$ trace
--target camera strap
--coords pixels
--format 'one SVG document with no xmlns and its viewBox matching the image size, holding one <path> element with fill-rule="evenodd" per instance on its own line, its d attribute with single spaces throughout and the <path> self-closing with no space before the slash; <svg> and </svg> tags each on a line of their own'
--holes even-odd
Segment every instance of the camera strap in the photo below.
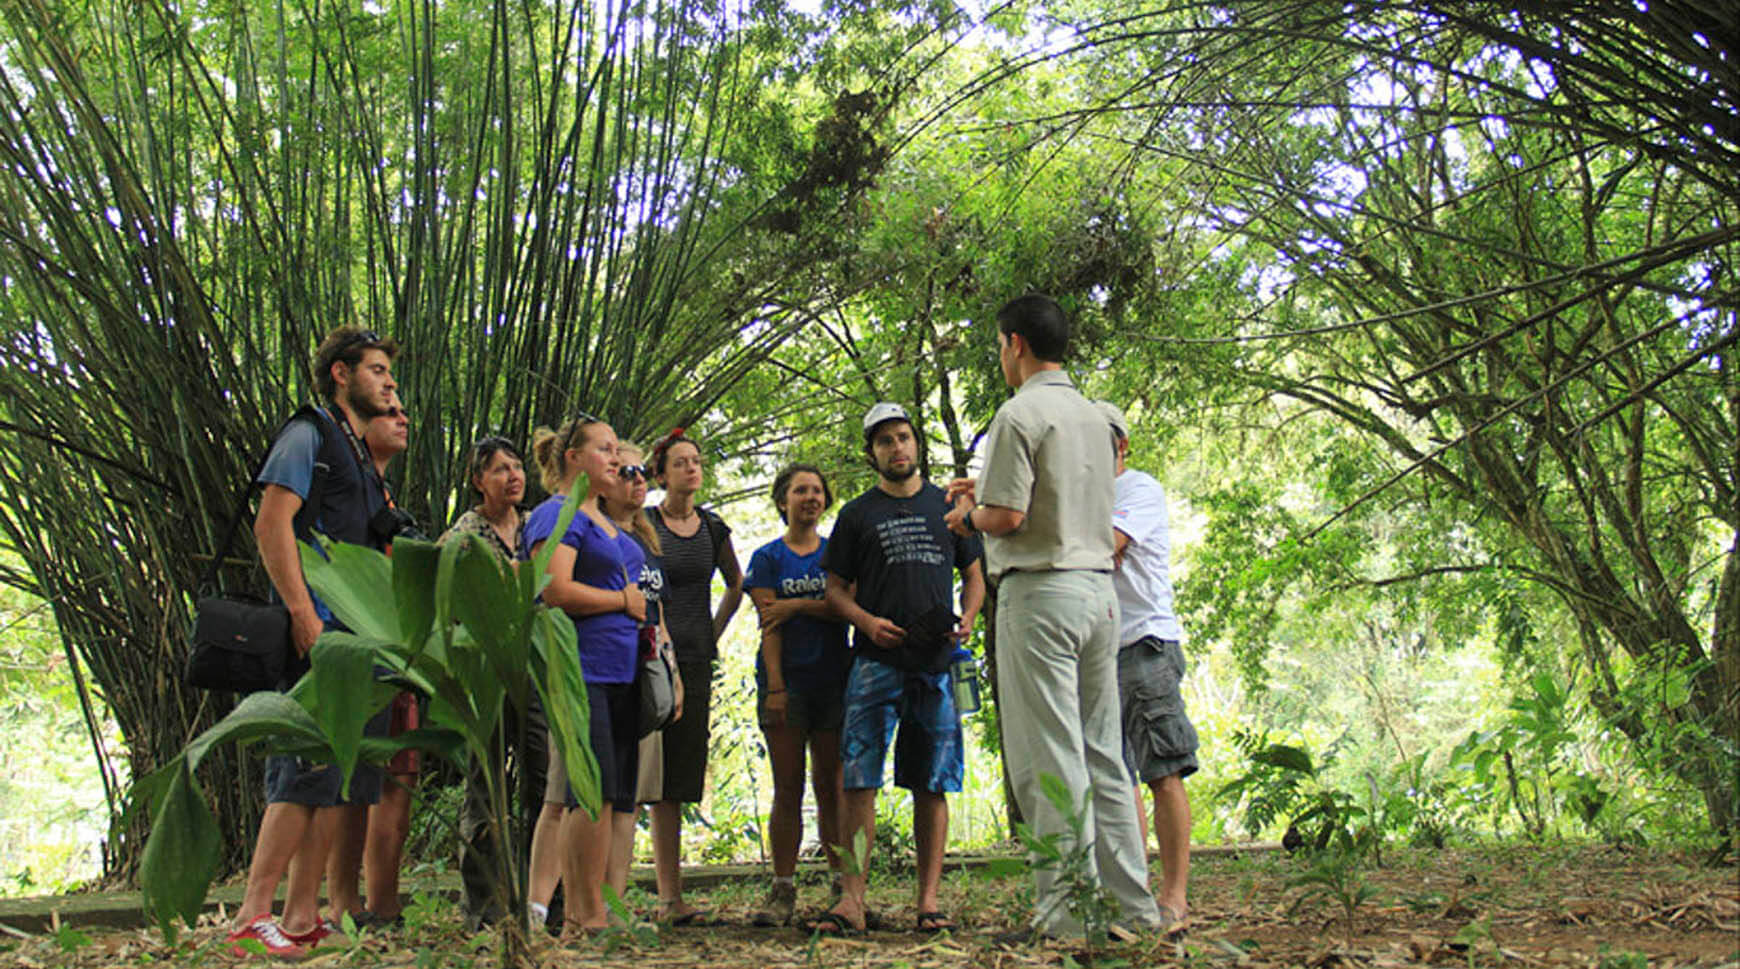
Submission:
<svg viewBox="0 0 1740 969">
<path fill-rule="evenodd" d="M 380 489 L 387 508 L 397 508 L 390 490 L 384 479 L 377 471 L 365 442 L 360 439 L 341 408 L 328 410 L 328 415 L 341 430 L 346 439 L 362 473 L 371 478 Z"/>
</svg>

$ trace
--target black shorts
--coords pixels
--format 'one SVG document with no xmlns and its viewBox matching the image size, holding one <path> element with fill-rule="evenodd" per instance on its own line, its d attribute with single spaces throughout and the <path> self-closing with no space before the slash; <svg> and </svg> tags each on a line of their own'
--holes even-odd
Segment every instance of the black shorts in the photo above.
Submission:
<svg viewBox="0 0 1740 969">
<path fill-rule="evenodd" d="M 639 692 L 634 682 L 617 684 L 586 683 L 590 713 L 589 732 L 592 749 L 599 766 L 601 801 L 620 812 L 634 812 L 636 805 L 639 740 L 638 736 Z M 570 783 L 566 788 L 566 807 L 573 808 L 579 805 Z M 556 758 L 554 743 L 550 747 L 553 775 Z"/>
</svg>

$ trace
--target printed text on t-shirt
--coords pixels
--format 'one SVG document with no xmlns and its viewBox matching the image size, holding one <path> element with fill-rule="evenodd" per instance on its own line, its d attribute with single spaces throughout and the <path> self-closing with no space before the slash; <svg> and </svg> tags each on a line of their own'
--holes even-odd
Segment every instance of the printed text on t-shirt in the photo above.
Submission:
<svg viewBox="0 0 1740 969">
<path fill-rule="evenodd" d="M 875 528 L 887 565 L 918 564 L 928 566 L 945 565 L 948 560 L 923 516 L 912 515 L 886 519 L 876 523 Z"/>
</svg>

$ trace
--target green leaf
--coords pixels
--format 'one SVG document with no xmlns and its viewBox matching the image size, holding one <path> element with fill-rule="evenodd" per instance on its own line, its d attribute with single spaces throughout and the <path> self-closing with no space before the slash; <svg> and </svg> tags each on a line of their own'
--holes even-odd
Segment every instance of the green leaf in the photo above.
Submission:
<svg viewBox="0 0 1740 969">
<path fill-rule="evenodd" d="M 1077 812 L 1073 794 L 1058 776 L 1047 773 L 1041 773 L 1039 779 L 1042 792 L 1062 818 L 1068 819 L 1074 816 Z"/>
<path fill-rule="evenodd" d="M 532 575 L 547 578 L 549 562 L 559 543 L 558 539 L 565 534 L 579 508 L 580 503 L 589 488 L 587 476 L 583 473 L 578 475 L 572 484 L 551 533 L 551 538 L 544 541 L 528 565 L 520 566 L 523 575 L 529 566 Z"/>
<path fill-rule="evenodd" d="M 1008 878 L 1024 874 L 1028 868 L 1021 859 L 1013 858 L 997 858 L 989 861 L 980 867 L 976 872 L 979 877 L 990 879 Z"/>
<path fill-rule="evenodd" d="M 464 766 L 468 758 L 468 743 L 465 733 L 447 728 L 425 726 L 391 737 L 364 737 L 359 744 L 359 759 L 373 763 L 383 763 L 401 750 L 416 749 L 442 757 L 457 765 Z"/>
<path fill-rule="evenodd" d="M 168 786 L 155 809 L 152 828 L 139 863 L 143 910 L 173 944 L 175 933 L 174 917 L 179 916 L 190 929 L 195 926 L 211 882 L 217 872 L 222 856 L 222 839 L 215 820 L 193 778 L 185 755 L 176 759 L 177 769 L 171 773 Z"/>
<path fill-rule="evenodd" d="M 335 764 L 343 777 L 341 793 L 348 798 L 350 777 L 357 761 L 359 747 L 368 719 L 383 706 L 380 700 L 383 693 L 388 700 L 395 690 L 375 680 L 374 667 L 378 646 L 358 637 L 328 634 L 318 640 L 311 655 L 312 669 L 306 677 L 317 700 L 313 714 L 332 749 Z"/>
<path fill-rule="evenodd" d="M 1251 756 L 1253 761 L 1308 775 L 1315 776 L 1316 772 L 1309 752 L 1299 747 L 1282 744 L 1272 744 Z"/>
<path fill-rule="evenodd" d="M 589 740 L 590 710 L 572 622 L 562 613 L 543 607 L 537 612 L 532 629 L 534 645 L 543 661 L 544 674 L 537 684 L 549 726 L 579 805 L 595 818 L 601 805 L 599 768 Z"/>
<path fill-rule="evenodd" d="M 390 559 L 393 591 L 402 643 L 414 650 L 425 641 L 435 620 L 436 608 L 434 594 L 440 549 L 431 542 L 408 539 L 395 539 Z"/>
<path fill-rule="evenodd" d="M 465 536 L 458 557 L 454 565 L 453 605 L 455 613 L 495 671 L 496 678 L 507 687 L 517 708 L 524 708 L 526 698 L 529 642 L 525 629 L 537 607 L 530 599 L 516 599 L 518 588 L 511 571 L 474 536 Z"/>
<path fill-rule="evenodd" d="M 394 643 L 403 643 L 395 604 L 391 566 L 388 559 L 379 552 L 363 546 L 320 540 L 319 550 L 306 543 L 299 543 L 304 576 L 309 586 L 345 626 L 358 635 Z"/>
<path fill-rule="evenodd" d="M 197 769 L 208 752 L 219 743 L 247 741 L 262 738 L 278 738 L 280 742 L 294 742 L 328 749 L 326 737 L 319 724 L 308 711 L 290 695 L 271 691 L 249 694 L 224 718 L 190 742 L 184 752 L 190 769 Z"/>
</svg>

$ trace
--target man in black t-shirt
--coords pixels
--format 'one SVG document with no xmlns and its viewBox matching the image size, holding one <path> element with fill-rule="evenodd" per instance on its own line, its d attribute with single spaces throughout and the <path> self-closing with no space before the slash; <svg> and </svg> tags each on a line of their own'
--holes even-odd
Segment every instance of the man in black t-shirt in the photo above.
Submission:
<svg viewBox="0 0 1740 969">
<path fill-rule="evenodd" d="M 842 507 L 824 553 L 827 601 L 855 627 L 855 657 L 847 686 L 841 742 L 844 800 L 840 835 L 849 849 L 859 829 L 873 842 L 875 795 L 881 784 L 888 745 L 898 723 L 894 783 L 912 792 L 917 863 L 917 929 L 935 931 L 955 926 L 938 908 L 937 893 L 947 835 L 947 792 L 959 792 L 964 771 L 962 736 L 947 667 L 955 645 L 969 634 L 985 596 L 980 540 L 951 535 L 943 521 L 948 509 L 944 492 L 917 474 L 917 437 L 905 411 L 898 404 L 878 403 L 864 417 L 866 455 L 880 477 L 877 486 Z M 865 878 L 862 874 L 841 876 L 842 895 L 835 907 L 808 927 L 828 935 L 862 931 L 865 926 Z M 961 617 L 956 621 L 951 606 L 955 571 L 961 573 Z"/>
</svg>

